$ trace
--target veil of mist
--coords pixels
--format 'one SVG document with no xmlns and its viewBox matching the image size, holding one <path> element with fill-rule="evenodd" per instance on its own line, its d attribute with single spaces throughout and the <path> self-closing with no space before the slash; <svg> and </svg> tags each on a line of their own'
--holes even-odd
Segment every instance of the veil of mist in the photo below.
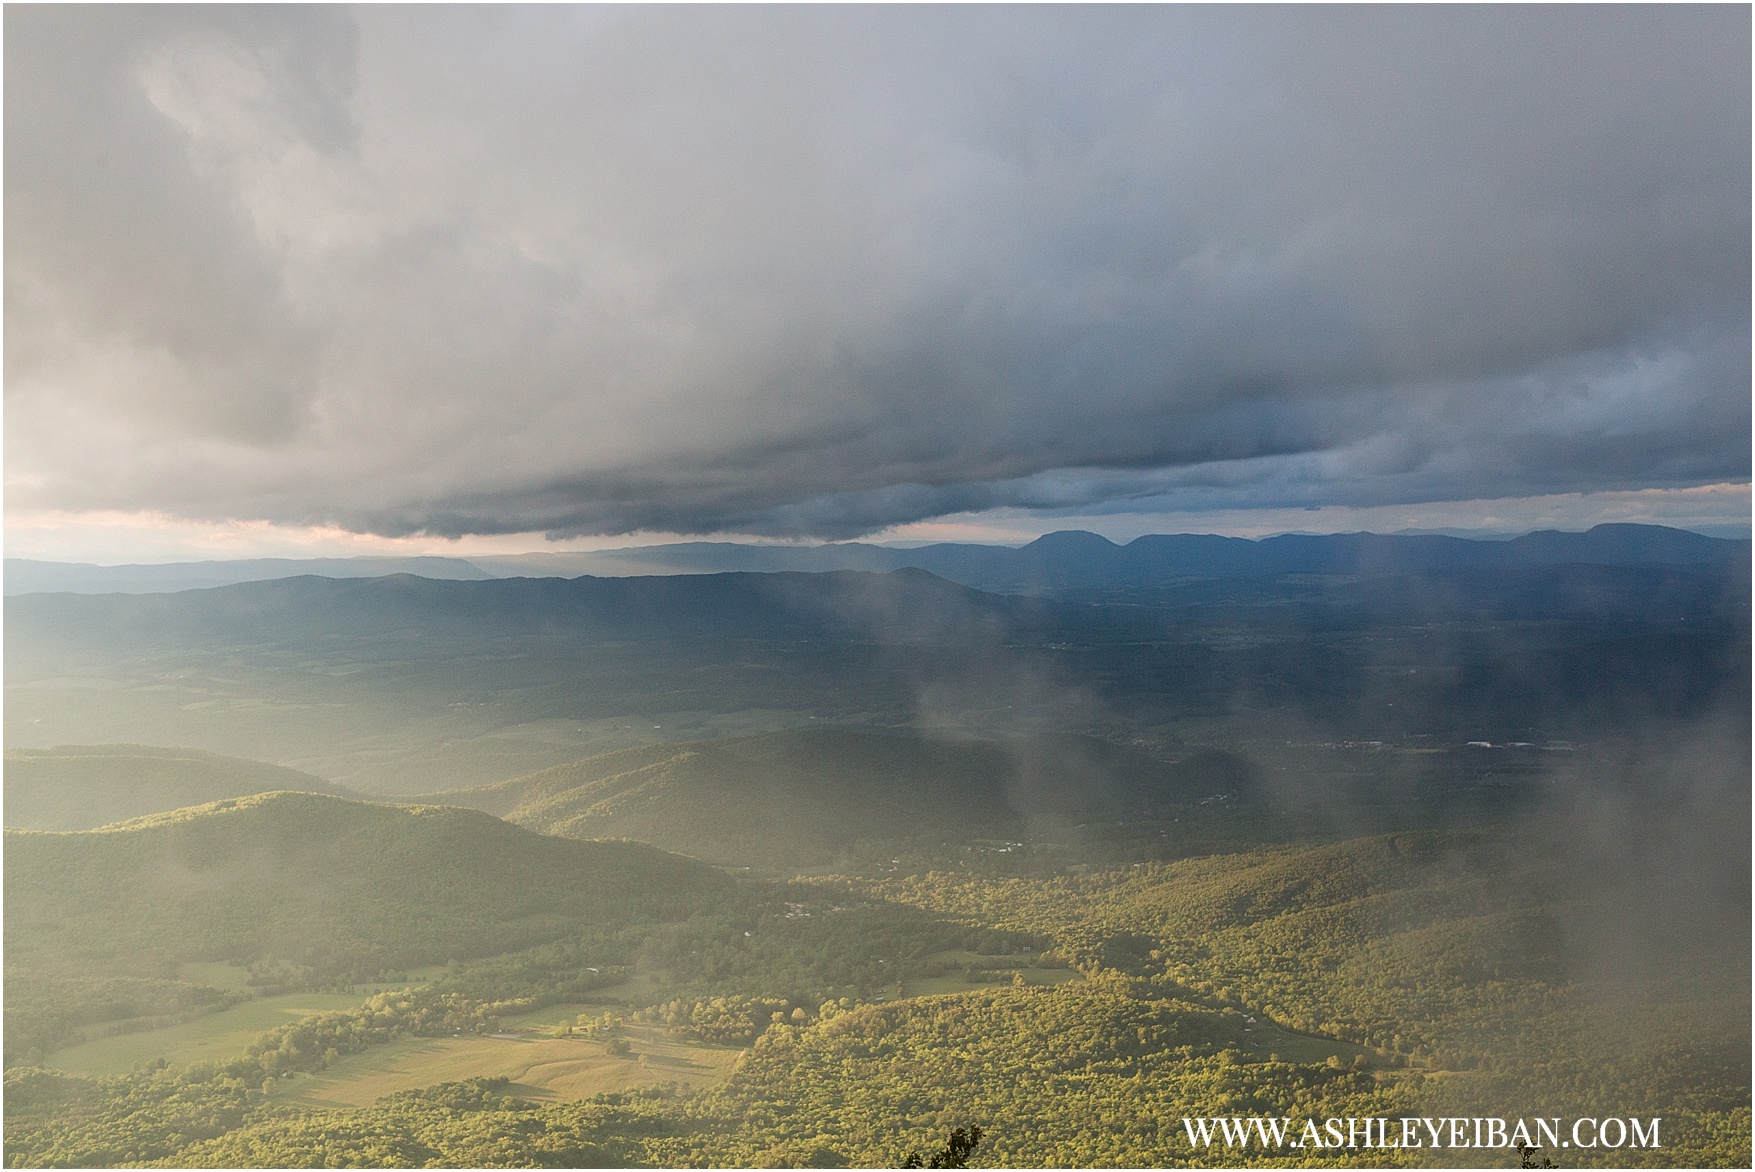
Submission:
<svg viewBox="0 0 1755 1172">
<path fill-rule="evenodd" d="M 1094 588 L 1050 598 L 981 593 L 918 570 L 478 581 L 296 578 L 169 594 L 16 596 L 8 601 L 7 734 L 13 747 L 148 739 L 273 760 L 361 790 L 414 794 L 498 781 L 616 748 L 824 724 L 877 729 L 939 726 L 978 736 L 1083 735 L 1176 754 L 1196 747 L 1423 738 L 1437 749 L 1475 740 L 1543 745 L 1747 706 L 1748 561 L 1734 559 L 1708 567 L 1574 565 L 1401 574 L 1216 578 L 1157 588 Z"/>
<path fill-rule="evenodd" d="M 5 757 L 5 816 L 7 827 L 36 830 L 85 830 L 112 823 L 226 799 L 276 791 L 289 791 L 356 796 L 310 775 L 276 766 L 192 750 L 131 745 L 58 746 L 39 750 L 8 750 Z"/>
<path fill-rule="evenodd" d="M 4 1163 L 7 1168 L 1748 1167 L 1752 1165 L 1751 11 L 1739 6 L 45 5 L 5 8 Z"/>
</svg>

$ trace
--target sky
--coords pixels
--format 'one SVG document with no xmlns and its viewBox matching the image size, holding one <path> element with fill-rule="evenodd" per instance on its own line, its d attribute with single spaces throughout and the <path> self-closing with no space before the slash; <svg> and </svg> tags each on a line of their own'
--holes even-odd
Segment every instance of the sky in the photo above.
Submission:
<svg viewBox="0 0 1755 1172">
<path fill-rule="evenodd" d="M 1750 520 L 1750 12 L 1745 6 L 1155 7 L 72 6 L 5 9 L 5 506 L 7 554 L 111 562 L 264 555 L 601 548 L 682 537 L 1020 541 L 1057 528 L 1138 533 L 1574 529 L 1616 519 L 1745 532 Z"/>
</svg>

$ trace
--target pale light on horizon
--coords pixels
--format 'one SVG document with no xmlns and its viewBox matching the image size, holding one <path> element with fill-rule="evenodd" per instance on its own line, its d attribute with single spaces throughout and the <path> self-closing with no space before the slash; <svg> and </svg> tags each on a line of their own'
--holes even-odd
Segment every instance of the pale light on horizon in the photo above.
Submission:
<svg viewBox="0 0 1755 1172">
<path fill-rule="evenodd" d="M 538 533 L 467 536 L 455 539 L 428 535 L 389 537 L 352 532 L 333 526 L 291 526 L 262 521 L 207 521 L 172 517 L 164 513 L 105 510 L 88 512 L 46 511 L 7 515 L 5 539 L 7 557 L 117 564 L 262 558 L 316 558 L 394 556 L 480 557 L 538 552 L 579 552 L 672 542 L 687 539 L 675 534 L 635 534 L 612 537 L 577 537 L 551 542 Z"/>
<path fill-rule="evenodd" d="M 960 514 L 880 530 L 859 540 L 874 543 L 922 544 L 936 542 L 1018 545 L 1057 530 L 1084 529 L 1122 543 L 1150 533 L 1197 533 L 1256 538 L 1289 532 L 1333 533 L 1362 531 L 1459 530 L 1506 537 L 1538 529 L 1582 530 L 1608 522 L 1657 524 L 1724 535 L 1750 529 L 1751 485 L 1727 483 L 1680 489 L 1654 489 L 1382 506 L 1058 514 L 1012 509 Z M 394 556 L 484 557 L 536 553 L 586 552 L 689 541 L 731 541 L 767 544 L 799 544 L 744 534 L 688 534 L 649 532 L 552 540 L 537 532 L 446 538 L 424 534 L 397 538 L 350 532 L 335 526 L 288 526 L 259 521 L 202 521 L 153 512 L 43 510 L 7 514 L 6 557 L 112 564 L 238 559 Z"/>
</svg>

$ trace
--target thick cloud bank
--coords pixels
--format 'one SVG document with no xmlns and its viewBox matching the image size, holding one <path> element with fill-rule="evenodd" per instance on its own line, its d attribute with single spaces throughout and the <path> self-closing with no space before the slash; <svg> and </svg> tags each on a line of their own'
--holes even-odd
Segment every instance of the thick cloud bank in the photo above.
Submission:
<svg viewBox="0 0 1755 1172">
<path fill-rule="evenodd" d="M 338 524 L 376 533 L 731 531 L 844 535 L 949 512 L 997 506 L 1368 504 L 1739 481 L 1749 478 L 1750 16 L 1746 7 L 1301 9 L 331 7 L 13 7 L 5 12 L 7 471 L 13 507 L 157 509 L 184 516 Z"/>
</svg>

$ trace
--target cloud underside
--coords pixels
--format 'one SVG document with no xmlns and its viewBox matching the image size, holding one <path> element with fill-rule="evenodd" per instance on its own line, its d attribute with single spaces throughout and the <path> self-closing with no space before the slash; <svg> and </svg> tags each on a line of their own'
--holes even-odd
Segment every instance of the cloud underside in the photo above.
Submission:
<svg viewBox="0 0 1755 1172">
<path fill-rule="evenodd" d="M 726 532 L 849 536 L 924 518 L 996 507 L 1141 509 L 1397 503 L 1741 481 L 1749 479 L 1749 14 L 1745 8 L 1140 9 L 9 8 L 6 12 L 6 489 L 15 508 L 157 510 L 183 517 L 330 524 L 378 534 Z"/>
</svg>

